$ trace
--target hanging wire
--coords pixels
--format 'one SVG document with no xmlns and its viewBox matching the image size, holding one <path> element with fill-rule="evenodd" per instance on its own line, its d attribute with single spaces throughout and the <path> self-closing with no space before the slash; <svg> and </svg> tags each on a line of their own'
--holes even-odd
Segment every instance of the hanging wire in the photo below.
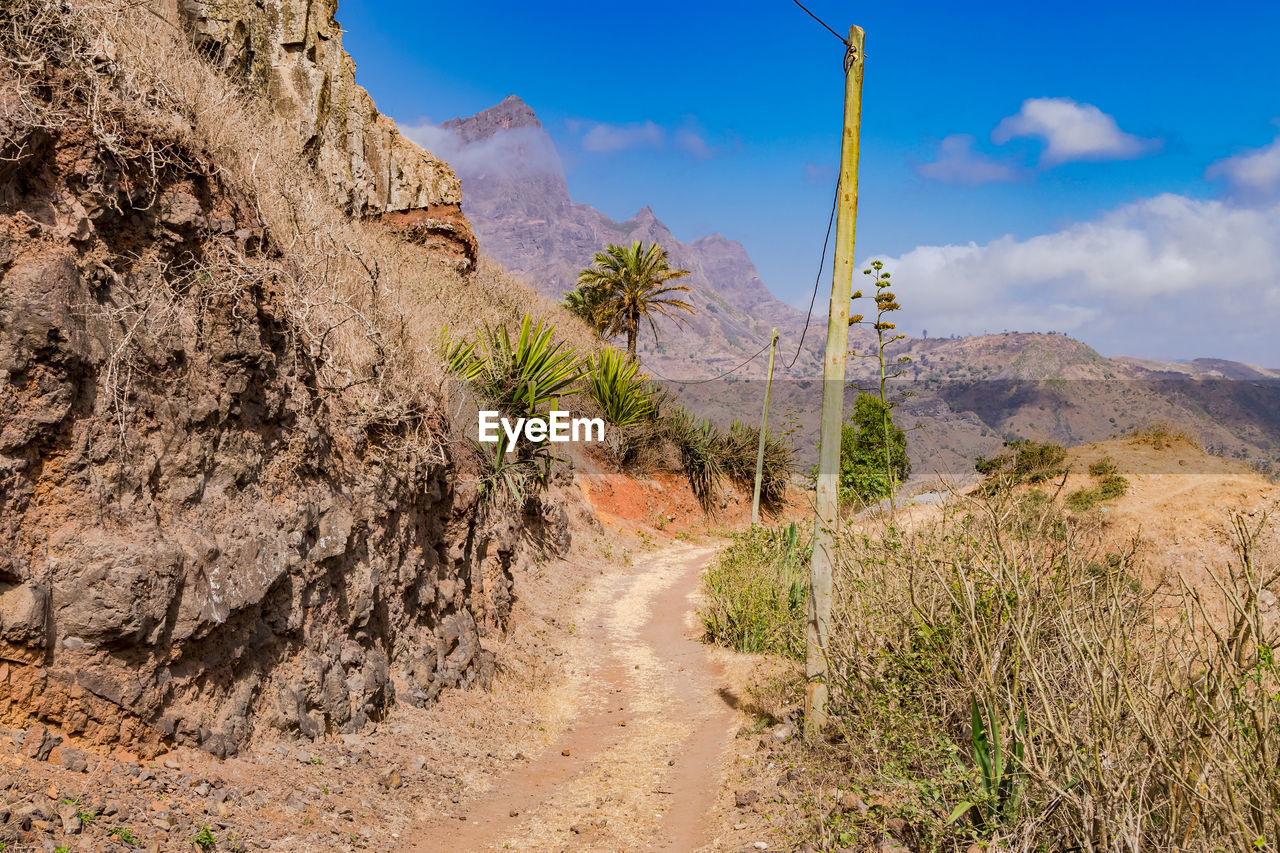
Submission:
<svg viewBox="0 0 1280 853">
<path fill-rule="evenodd" d="M 744 361 L 732 368 L 716 376 L 710 378 L 697 380 L 675 379 L 667 377 L 651 369 L 647 369 L 648 373 L 656 377 L 665 381 L 680 384 L 701 384 L 717 380 L 737 371 L 748 364 L 760 355 L 772 345 L 772 337 L 769 343 L 766 343 L 761 349 Z"/>
<path fill-rule="evenodd" d="M 804 328 L 795 355 L 784 368 L 789 371 L 799 359 L 811 320 L 819 288 L 839 198 L 839 183 L 837 179 L 822 252 Z M 683 384 L 701 384 L 717 380 L 735 372 L 753 361 L 772 345 L 772 339 L 754 354 L 743 362 L 717 376 L 706 379 L 690 380 L 682 380 L 666 377 L 651 368 L 648 373 L 664 381 Z M 845 57 L 846 71 L 849 63 L 854 57 L 853 48 L 848 39 L 842 36 L 798 0 L 792 1 L 811 18 L 833 35 L 847 48 Z"/>
<path fill-rule="evenodd" d="M 847 46 L 849 46 L 848 40 L 828 25 L 799 1 L 801 0 L 792 0 L 795 4 L 813 19 Z"/>
<path fill-rule="evenodd" d="M 819 289 L 830 237 L 835 218 L 839 195 L 839 183 L 838 178 L 832 202 L 830 214 L 819 265 L 815 279 L 814 287 L 804 327 L 795 355 L 790 362 L 785 365 L 785 369 L 789 371 L 793 368 L 800 356 L 807 331 L 810 325 L 813 310 Z"/>
</svg>

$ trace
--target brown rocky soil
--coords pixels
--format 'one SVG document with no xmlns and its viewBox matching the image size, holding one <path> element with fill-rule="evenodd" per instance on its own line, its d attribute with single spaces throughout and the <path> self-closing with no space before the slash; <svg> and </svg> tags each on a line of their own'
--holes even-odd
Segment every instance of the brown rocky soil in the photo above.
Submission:
<svg viewBox="0 0 1280 853">
<path fill-rule="evenodd" d="M 713 812 L 734 728 L 741 725 L 740 701 L 726 677 L 733 660 L 702 645 L 692 611 L 700 571 L 714 551 L 714 544 L 673 543 L 665 536 L 630 538 L 599 528 L 581 530 L 572 558 L 522 565 L 515 573 L 517 596 L 506 633 L 490 631 L 484 643 L 496 654 L 497 670 L 490 690 L 448 691 L 424 709 L 397 703 L 376 726 L 317 740 L 269 739 L 222 761 L 194 749 L 179 749 L 145 760 L 122 749 L 108 750 L 36 725 L 0 738 L 0 797 L 9 803 L 0 841 L 95 850 L 133 850 L 108 833 L 120 826 L 145 850 L 191 849 L 191 840 L 207 825 L 221 849 L 368 850 L 691 850 L 713 842 L 721 830 Z"/>
</svg>

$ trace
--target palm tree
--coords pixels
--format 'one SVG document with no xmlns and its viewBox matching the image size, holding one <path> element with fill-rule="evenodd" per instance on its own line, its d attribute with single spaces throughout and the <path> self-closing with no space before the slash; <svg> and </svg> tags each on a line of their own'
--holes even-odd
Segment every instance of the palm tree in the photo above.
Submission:
<svg viewBox="0 0 1280 853">
<path fill-rule="evenodd" d="M 581 286 L 564 294 L 564 298 L 560 305 L 570 312 L 584 321 L 603 337 L 607 323 L 602 316 L 602 303 L 606 294 L 604 288 Z"/>
<path fill-rule="evenodd" d="M 656 243 L 645 245 L 637 240 L 627 247 L 612 244 L 595 254 L 592 266 L 585 269 L 578 276 L 579 288 L 566 296 L 566 306 L 589 321 L 607 338 L 624 332 L 627 337 L 627 351 L 630 358 L 636 358 L 636 342 L 642 322 L 647 320 L 657 338 L 656 315 L 663 315 L 684 323 L 675 310 L 695 313 L 691 304 L 672 295 L 689 292 L 688 286 L 667 284 L 672 280 L 689 275 L 689 270 L 670 268 L 667 250 Z"/>
</svg>

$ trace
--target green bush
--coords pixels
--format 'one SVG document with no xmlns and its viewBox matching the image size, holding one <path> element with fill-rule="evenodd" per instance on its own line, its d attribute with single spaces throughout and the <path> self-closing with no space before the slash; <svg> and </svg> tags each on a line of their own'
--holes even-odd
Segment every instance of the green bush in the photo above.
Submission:
<svg viewBox="0 0 1280 853">
<path fill-rule="evenodd" d="M 1009 451 L 988 459 L 980 457 L 975 461 L 975 470 L 990 480 L 1000 480 L 1011 486 L 1027 483 L 1035 484 L 1064 475 L 1067 470 L 1063 465 L 1067 455 L 1066 449 L 1060 445 L 1036 442 L 1026 439 L 1015 439 L 1004 442 Z"/>
<path fill-rule="evenodd" d="M 648 417 L 653 408 L 652 393 L 646 379 L 638 374 L 639 364 L 611 347 L 605 347 L 597 357 L 588 357 L 585 368 L 586 392 L 596 403 L 606 421 L 617 427 L 625 427 L 636 423 Z"/>
<path fill-rule="evenodd" d="M 1100 477 L 1096 486 L 1076 490 L 1068 494 L 1065 500 L 1066 507 L 1073 512 L 1082 513 L 1092 510 L 1104 501 L 1118 498 L 1126 494 L 1129 483 L 1125 477 L 1114 473 L 1108 473 Z M 1091 474 L 1095 469 L 1115 471 L 1115 466 L 1111 465 L 1109 469 L 1096 464 L 1090 468 Z"/>
<path fill-rule="evenodd" d="M 861 392 L 855 400 L 853 415 L 842 427 L 841 438 L 839 489 L 842 502 L 870 504 L 889 496 L 899 483 L 909 477 L 911 468 L 907 453 L 905 432 L 894 424 L 891 410 L 877 397 Z"/>
<path fill-rule="evenodd" d="M 526 314 L 514 342 L 505 326 L 488 327 L 477 341 L 445 342 L 445 361 L 451 372 L 474 385 L 481 394 L 507 416 L 533 418 L 544 414 L 558 398 L 576 393 L 576 385 L 584 370 L 584 363 L 573 347 L 554 340 L 554 327 L 541 321 L 534 323 Z"/>
<path fill-rule="evenodd" d="M 1101 496 L 1097 488 L 1082 488 L 1070 492 L 1065 499 L 1065 507 L 1075 513 L 1084 513 L 1093 509 L 1101 502 Z"/>
<path fill-rule="evenodd" d="M 1100 499 L 1107 500 L 1118 498 L 1127 493 L 1129 483 L 1127 479 L 1120 475 L 1112 473 L 1102 477 L 1099 483 L 1098 488 Z"/>
<path fill-rule="evenodd" d="M 1102 477 L 1115 474 L 1118 469 L 1113 459 L 1109 456 L 1106 456 L 1091 465 L 1088 470 L 1090 475 L 1096 477 Z"/>
<path fill-rule="evenodd" d="M 802 658 L 804 651 L 804 626 L 808 584 L 808 567 L 812 545 L 800 533 L 796 523 L 776 528 L 758 527 L 736 534 L 731 545 L 722 551 L 703 577 L 705 603 L 700 613 L 708 641 L 746 652 L 774 654 L 794 658 Z"/>
<path fill-rule="evenodd" d="M 696 420 L 685 409 L 678 409 L 667 421 L 666 430 L 679 452 L 682 469 L 689 481 L 693 493 L 705 511 L 711 511 L 720 493 L 721 482 L 725 474 L 726 448 L 724 437 L 709 419 Z"/>
</svg>

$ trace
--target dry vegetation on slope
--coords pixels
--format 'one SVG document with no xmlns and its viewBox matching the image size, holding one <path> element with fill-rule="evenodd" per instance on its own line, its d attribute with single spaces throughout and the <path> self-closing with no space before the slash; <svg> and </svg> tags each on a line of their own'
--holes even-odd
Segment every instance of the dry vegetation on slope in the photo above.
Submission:
<svg viewBox="0 0 1280 853">
<path fill-rule="evenodd" d="M 353 220 L 299 153 L 295 129 L 263 99 L 204 62 L 176 23 L 137 3 L 19 1 L 0 9 L 0 265 L 0 404 L 0 459 L 3 716 L 10 725 L 40 718 L 96 744 L 126 743 L 147 755 L 179 742 L 226 755 L 273 729 L 313 737 L 358 729 L 399 701 L 423 702 L 443 688 L 487 679 L 493 658 L 479 647 L 477 617 L 500 625 L 510 607 L 510 570 L 526 548 L 563 548 L 563 515 L 477 514 L 474 478 L 447 421 L 448 390 L 434 349 L 446 324 L 462 330 L 553 309 L 485 263 L 475 274 L 377 220 Z M 557 316 L 562 335 L 592 341 L 571 319 Z"/>
<path fill-rule="evenodd" d="M 1072 450 L 1065 458 L 1074 473 L 1048 477 L 1038 485 L 976 491 L 940 507 L 916 507 L 903 519 L 851 524 L 840 546 L 832 650 L 836 723 L 829 746 L 815 754 L 787 741 L 792 725 L 760 738 L 760 755 L 740 757 L 737 808 L 746 838 L 771 825 L 779 841 L 832 849 L 871 843 L 920 850 L 967 850 L 974 843 L 1000 849 L 1171 850 L 1268 849 L 1279 844 L 1276 754 L 1278 676 L 1272 650 L 1280 639 L 1275 592 L 1280 567 L 1280 535 L 1273 517 L 1280 491 L 1242 466 L 1213 459 L 1179 438 L 1156 432 Z M 798 544 L 781 535 L 740 539 L 708 576 L 708 630 L 717 640 L 738 646 L 755 637 L 755 649 L 793 655 L 804 608 L 793 603 Z M 1128 492 L 1080 512 L 1063 512 L 1062 497 L 1093 484 L 1109 470 L 1124 471 Z M 761 723 L 794 715 L 796 689 L 757 691 Z"/>
</svg>

